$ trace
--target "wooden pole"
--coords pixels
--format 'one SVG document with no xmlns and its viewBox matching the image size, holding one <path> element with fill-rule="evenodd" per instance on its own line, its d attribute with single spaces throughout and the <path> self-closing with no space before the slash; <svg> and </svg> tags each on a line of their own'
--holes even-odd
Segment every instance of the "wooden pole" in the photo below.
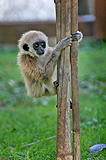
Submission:
<svg viewBox="0 0 106 160">
<path fill-rule="evenodd" d="M 67 47 L 62 51 L 61 56 L 58 62 L 57 69 L 57 80 L 59 81 L 59 85 L 57 93 L 57 106 L 58 104 L 57 111 L 57 134 L 56 153 L 56 160 L 72 160 L 72 153 L 71 140 L 71 136 L 70 109 L 70 47 Z M 71 19 L 70 21 L 71 14 L 70 16 L 71 10 L 70 11 L 71 1 L 69 0 L 55 0 L 56 6 L 56 29 L 57 41 L 64 38 L 69 35 L 70 35 L 70 25 Z"/>
<path fill-rule="evenodd" d="M 79 111 L 79 92 L 78 75 L 78 42 L 76 41 L 72 43 L 71 52 L 71 76 L 72 92 L 72 106 L 73 122 L 73 139 L 74 155 L 74 160 L 80 160 L 80 128 Z M 76 32 L 78 29 L 78 0 L 71 0 L 71 33 Z"/>
</svg>

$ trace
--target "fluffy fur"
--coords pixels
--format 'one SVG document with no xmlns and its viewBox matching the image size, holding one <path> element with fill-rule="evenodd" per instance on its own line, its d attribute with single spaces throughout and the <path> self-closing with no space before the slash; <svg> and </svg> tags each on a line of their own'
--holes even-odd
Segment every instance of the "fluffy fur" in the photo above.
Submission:
<svg viewBox="0 0 106 160">
<path fill-rule="evenodd" d="M 28 96 L 38 98 L 44 96 L 48 96 L 55 95 L 56 93 L 56 88 L 53 83 L 54 81 L 52 77 L 58 58 L 60 54 L 61 50 L 70 45 L 71 45 L 72 41 L 73 40 L 79 40 L 83 37 L 82 36 L 80 32 L 76 32 L 75 34 L 69 36 L 62 40 L 53 48 L 49 47 L 48 44 L 48 39 L 45 34 L 39 31 L 29 31 L 22 35 L 22 36 L 19 41 L 18 48 L 19 46 L 20 51 L 18 54 L 18 64 L 24 79 L 26 88 L 27 90 L 27 94 Z M 44 54 L 40 55 L 41 54 L 37 54 L 37 50 L 32 46 L 37 42 L 39 45 L 39 52 L 41 52 L 40 47 L 43 48 L 42 51 L 43 49 Z M 42 47 L 42 42 L 46 45 Z"/>
</svg>

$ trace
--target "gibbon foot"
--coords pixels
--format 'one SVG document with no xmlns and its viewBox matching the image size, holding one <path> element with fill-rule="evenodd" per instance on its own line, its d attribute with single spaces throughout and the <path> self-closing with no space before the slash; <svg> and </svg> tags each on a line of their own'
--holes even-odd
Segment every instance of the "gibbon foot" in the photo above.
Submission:
<svg viewBox="0 0 106 160">
<path fill-rule="evenodd" d="M 70 109 L 72 109 L 72 101 L 70 99 Z"/>
<path fill-rule="evenodd" d="M 59 84 L 58 80 L 57 80 L 53 82 L 53 83 L 56 88 L 60 85 Z"/>
<path fill-rule="evenodd" d="M 70 108 L 72 111 L 72 101 L 70 99 Z M 59 105 L 56 105 L 56 109 L 58 106 Z"/>
</svg>

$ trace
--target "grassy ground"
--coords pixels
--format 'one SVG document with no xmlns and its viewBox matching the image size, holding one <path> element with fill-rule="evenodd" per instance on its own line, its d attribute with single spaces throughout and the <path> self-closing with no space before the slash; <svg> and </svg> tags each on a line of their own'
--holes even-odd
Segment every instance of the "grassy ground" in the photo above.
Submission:
<svg viewBox="0 0 106 160">
<path fill-rule="evenodd" d="M 30 99 L 26 94 L 22 77 L 16 63 L 17 59 L 17 50 L 13 48 L 11 49 L 5 47 L 0 50 L 0 160 L 1 160 L 4 155 L 6 160 L 26 159 L 37 160 L 55 160 L 56 144 L 56 138 L 54 137 L 56 134 L 57 112 L 56 107 L 56 96 L 49 99 Z M 80 115 L 81 137 L 81 160 L 106 160 L 106 150 L 101 151 L 94 155 L 88 154 L 88 149 L 93 145 L 101 143 L 106 143 L 106 87 L 106 43 L 85 43 L 80 46 L 79 51 L 79 81 Z"/>
</svg>

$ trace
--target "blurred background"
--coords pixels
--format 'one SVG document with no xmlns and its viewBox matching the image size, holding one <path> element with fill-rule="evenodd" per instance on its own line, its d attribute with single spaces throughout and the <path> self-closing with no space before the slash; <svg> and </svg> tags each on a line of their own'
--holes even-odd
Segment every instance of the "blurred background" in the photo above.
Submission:
<svg viewBox="0 0 106 160">
<path fill-rule="evenodd" d="M 25 0 L 16 0 L 18 1 L 12 0 L 1 0 L 0 3 L 0 44 L 16 44 L 21 34 L 26 31 L 31 29 L 40 30 L 44 32 L 50 37 L 55 37 L 56 35 L 56 28 L 55 23 L 56 19 L 55 12 L 55 5 L 53 0 L 39 0 L 41 1 L 33 0 L 27 0 L 27 4 Z M 93 36 L 97 39 L 102 39 L 102 40 L 106 39 L 106 2 L 105 0 L 99 1 L 101 0 L 78 0 L 79 5 L 78 6 L 78 10 L 79 18 L 78 16 L 79 26 L 79 30 L 83 32 L 84 36 Z"/>
<path fill-rule="evenodd" d="M 47 160 L 45 159 L 55 160 L 56 142 L 56 138 L 57 116 L 57 107 L 56 109 L 57 101 L 56 96 L 48 98 L 44 98 L 36 99 L 27 97 L 24 81 L 17 64 L 17 55 L 19 51 L 17 47 L 18 40 L 23 33 L 29 30 L 42 30 L 49 38 L 49 45 L 53 47 L 56 43 L 56 20 L 54 0 L 0 0 L 0 160 L 11 159 L 28 159 Z M 79 76 L 79 101 L 80 111 L 81 145 L 81 159 L 85 160 L 90 159 L 106 160 L 106 150 L 100 152 L 94 155 L 88 154 L 88 149 L 95 144 L 106 143 L 106 0 L 78 0 L 78 30 L 83 33 L 84 37 L 79 46 L 78 62 Z M 47 140 L 48 136 L 52 139 Z M 56 71 L 54 75 L 56 79 Z"/>
</svg>

